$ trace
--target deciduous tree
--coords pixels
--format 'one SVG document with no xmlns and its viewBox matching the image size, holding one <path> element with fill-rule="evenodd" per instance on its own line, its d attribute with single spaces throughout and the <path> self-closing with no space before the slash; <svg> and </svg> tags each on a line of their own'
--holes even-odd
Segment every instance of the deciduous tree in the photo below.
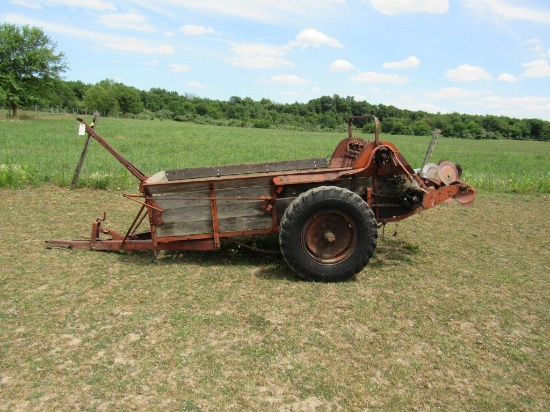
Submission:
<svg viewBox="0 0 550 412">
<path fill-rule="evenodd" d="M 32 27 L 28 25 L 20 26 L 5 23 L 0 25 L 0 100 L 4 102 L 12 113 L 12 117 L 17 117 L 18 108 L 42 104 L 56 84 L 56 80 L 60 80 L 60 74 L 66 70 L 67 66 L 63 53 L 55 51 L 56 44 L 38 27 Z"/>
</svg>

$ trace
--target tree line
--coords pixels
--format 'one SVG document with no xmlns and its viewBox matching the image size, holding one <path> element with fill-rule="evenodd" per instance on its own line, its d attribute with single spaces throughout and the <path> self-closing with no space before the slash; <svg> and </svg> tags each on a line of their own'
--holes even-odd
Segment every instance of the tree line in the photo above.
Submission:
<svg viewBox="0 0 550 412">
<path fill-rule="evenodd" d="M 7 108 L 9 116 L 17 117 L 19 109 L 36 110 L 40 108 L 48 108 L 82 114 L 98 112 L 105 116 L 120 116 L 154 120 L 159 119 L 241 127 L 276 128 L 316 131 L 338 131 L 346 128 L 347 120 L 350 116 L 369 114 L 377 116 L 380 120 L 383 134 L 430 135 L 433 129 L 439 129 L 444 136 L 473 139 L 509 139 L 550 141 L 550 122 L 539 119 L 518 119 L 505 116 L 432 113 L 400 109 L 394 106 L 357 101 L 352 96 L 342 97 L 338 95 L 322 96 L 304 103 L 278 103 L 265 98 L 257 101 L 249 97 L 232 96 L 227 101 L 215 100 L 158 88 L 145 91 L 108 79 L 103 80 L 95 84 L 87 84 L 81 81 L 65 81 L 60 75 L 68 66 L 63 53 L 55 51 L 56 44 L 37 27 L 4 24 L 0 24 L 0 107 Z M 372 131 L 373 123 L 365 123 L 366 131 Z"/>
<path fill-rule="evenodd" d="M 366 114 L 376 115 L 380 120 L 382 133 L 409 135 L 430 135 L 434 129 L 439 129 L 444 136 L 457 138 L 478 139 L 509 139 L 550 141 L 550 122 L 539 119 L 519 119 L 506 116 L 432 113 L 400 109 L 392 105 L 374 104 L 364 101 L 356 101 L 353 96 L 342 97 L 338 95 L 322 96 L 304 103 L 278 103 L 265 98 L 258 101 L 248 97 L 232 96 L 226 101 L 203 98 L 190 94 L 180 94 L 160 88 L 155 88 L 145 91 L 107 79 L 92 85 L 77 81 L 60 81 L 45 107 L 54 107 L 81 113 L 99 112 L 104 116 L 119 116 L 150 120 L 156 119 L 194 122 L 198 123 L 242 127 L 275 128 L 315 131 L 339 131 L 345 129 L 348 117 Z M 372 128 L 372 123 L 366 123 L 365 128 Z"/>
</svg>

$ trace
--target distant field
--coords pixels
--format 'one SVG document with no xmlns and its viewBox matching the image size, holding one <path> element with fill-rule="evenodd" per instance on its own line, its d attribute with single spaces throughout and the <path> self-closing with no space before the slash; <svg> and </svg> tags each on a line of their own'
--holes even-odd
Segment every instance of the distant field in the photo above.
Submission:
<svg viewBox="0 0 550 412">
<path fill-rule="evenodd" d="M 323 133 L 209 126 L 169 121 L 148 121 L 102 118 L 95 129 L 119 152 L 147 175 L 164 169 L 280 160 L 330 156 L 338 141 L 346 137 L 346 133 Z M 84 137 L 77 135 L 77 123 L 72 116 L 59 118 L 18 121 L 0 121 L 0 187 L 20 187 L 28 185 L 38 185 L 48 182 L 62 186 L 68 186 L 84 144 Z M 464 170 L 464 180 L 481 190 L 524 193 L 550 193 L 550 144 L 542 142 L 470 140 L 441 138 L 438 142 L 431 161 L 446 159 L 460 163 Z M 135 186 L 135 179 L 108 153 L 94 141 L 90 148 L 82 174 L 81 185 L 102 188 L 126 188 Z M 429 143 L 430 137 L 398 136 L 382 136 L 382 140 L 392 141 L 415 168 L 420 166 Z"/>
</svg>

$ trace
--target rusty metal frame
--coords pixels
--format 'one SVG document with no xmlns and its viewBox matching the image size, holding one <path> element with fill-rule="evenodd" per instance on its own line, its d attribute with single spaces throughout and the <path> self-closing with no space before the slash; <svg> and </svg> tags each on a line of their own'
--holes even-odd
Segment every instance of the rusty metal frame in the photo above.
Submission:
<svg viewBox="0 0 550 412">
<path fill-rule="evenodd" d="M 363 196 L 367 204 L 372 207 L 377 221 L 383 223 L 398 221 L 444 202 L 452 198 L 463 198 L 461 204 L 468 205 L 473 201 L 477 192 L 474 188 L 460 181 L 448 186 L 442 186 L 422 178 L 416 174 L 394 145 L 388 142 L 380 142 L 380 123 L 376 117 L 370 115 L 350 117 L 348 121 L 348 138 L 341 141 L 334 152 L 328 168 L 297 170 L 261 173 L 270 183 L 270 196 L 234 197 L 217 197 L 215 182 L 224 182 L 236 179 L 248 180 L 258 178 L 258 174 L 210 177 L 164 182 L 147 183 L 147 176 L 115 150 L 88 125 L 82 119 L 78 118 L 81 123 L 85 124 L 86 132 L 108 151 L 140 182 L 140 195 L 123 195 L 127 198 L 141 205 L 140 209 L 125 234 L 101 227 L 102 222 L 106 221 L 106 213 L 93 222 L 90 240 L 47 240 L 48 247 L 66 247 L 76 249 L 127 251 L 134 250 L 214 250 L 220 248 L 221 239 L 235 236 L 273 233 L 279 230 L 277 205 L 276 201 L 285 186 L 328 183 L 359 176 L 372 178 L 372 187 L 367 187 Z M 208 185 L 208 197 L 190 197 L 185 200 L 209 200 L 212 223 L 212 232 L 208 233 L 157 238 L 156 227 L 162 224 L 162 210 L 150 188 L 168 185 L 179 185 L 183 188 L 188 183 Z M 390 217 L 380 217 L 379 177 L 385 174 L 378 162 L 373 162 L 378 151 L 386 148 L 391 154 L 391 160 L 424 194 L 421 205 L 405 213 Z M 272 216 L 272 227 L 226 232 L 220 232 L 218 209 L 218 202 L 225 200 L 256 200 L 266 202 L 260 207 Z M 375 142 L 367 142 L 352 136 L 352 121 L 371 119 L 375 122 Z M 147 216 L 150 221 L 150 232 L 135 234 Z M 170 200 L 170 195 L 161 197 Z"/>
</svg>

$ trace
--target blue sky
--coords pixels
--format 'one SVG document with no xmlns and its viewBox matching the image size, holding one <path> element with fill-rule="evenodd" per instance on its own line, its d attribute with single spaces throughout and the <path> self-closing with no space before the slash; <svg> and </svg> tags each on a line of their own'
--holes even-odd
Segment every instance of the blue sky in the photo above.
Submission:
<svg viewBox="0 0 550 412">
<path fill-rule="evenodd" d="M 66 56 L 70 69 L 63 75 L 67 79 L 94 83 L 107 78 L 144 90 L 155 87 L 224 101 L 233 96 L 269 99 L 278 103 L 303 102 L 325 95 L 354 96 L 356 100 L 393 105 L 403 109 L 497 115 L 550 120 L 550 0 L 153 0 L 3 0 L 0 6 L 0 22 L 40 26 Z"/>
</svg>

